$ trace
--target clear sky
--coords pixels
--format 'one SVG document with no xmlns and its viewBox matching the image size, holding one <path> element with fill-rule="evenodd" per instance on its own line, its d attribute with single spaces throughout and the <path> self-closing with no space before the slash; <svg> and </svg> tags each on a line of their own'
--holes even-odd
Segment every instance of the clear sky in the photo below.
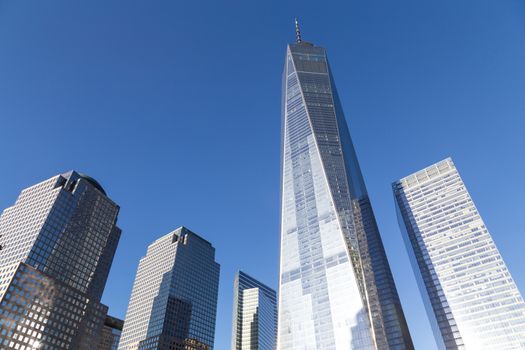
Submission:
<svg viewBox="0 0 525 350">
<path fill-rule="evenodd" d="M 406 315 L 417 350 L 436 348 L 398 227 L 391 190 L 391 182 L 451 155 L 521 291 L 525 291 L 524 229 L 525 73 L 525 5 L 523 1 L 450 0 L 430 1 L 229 1 L 0 1 L 0 208 L 12 205 L 21 189 L 73 168 L 97 178 L 121 208 L 118 222 L 123 232 L 103 298 L 113 316 L 124 317 L 138 261 L 152 241 L 183 224 L 214 243 L 221 273 L 215 349 L 229 349 L 233 277 L 239 267 L 277 289 L 279 245 L 279 192 L 281 75 L 286 44 L 294 39 L 293 17 L 300 17 L 304 39 L 327 48 L 334 75 Z"/>
</svg>

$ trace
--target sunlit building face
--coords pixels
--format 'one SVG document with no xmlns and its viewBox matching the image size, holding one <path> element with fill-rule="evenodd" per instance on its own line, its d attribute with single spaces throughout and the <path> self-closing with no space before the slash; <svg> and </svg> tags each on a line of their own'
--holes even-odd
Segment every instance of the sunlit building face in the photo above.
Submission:
<svg viewBox="0 0 525 350">
<path fill-rule="evenodd" d="M 409 349 L 413 348 L 386 256 L 327 60 L 325 49 L 300 40 L 298 35 L 298 42 L 287 47 L 283 79 L 281 222 L 281 248 L 278 333 L 278 349 L 322 350 L 369 349 Z"/>
<path fill-rule="evenodd" d="M 400 180 L 393 184 L 400 225 L 431 323 L 440 349 L 460 349 L 477 350 L 482 349 L 505 350 L 525 348 L 525 304 L 505 264 L 451 159 L 446 159 Z"/>
</svg>

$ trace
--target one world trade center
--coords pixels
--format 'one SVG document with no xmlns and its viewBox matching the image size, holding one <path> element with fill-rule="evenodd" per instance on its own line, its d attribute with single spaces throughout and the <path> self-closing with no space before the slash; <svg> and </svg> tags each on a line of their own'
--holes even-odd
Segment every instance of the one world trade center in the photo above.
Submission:
<svg viewBox="0 0 525 350">
<path fill-rule="evenodd" d="M 283 73 L 281 195 L 281 244 L 278 343 L 278 350 L 414 349 L 391 272 L 335 86 L 324 48 L 303 41 L 296 25 L 297 43 L 288 45 Z"/>
</svg>

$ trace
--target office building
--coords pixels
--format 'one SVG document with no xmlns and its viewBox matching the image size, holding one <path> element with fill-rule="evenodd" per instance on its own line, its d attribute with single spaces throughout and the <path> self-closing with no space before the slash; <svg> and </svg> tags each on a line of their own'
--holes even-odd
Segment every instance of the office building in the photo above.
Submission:
<svg viewBox="0 0 525 350">
<path fill-rule="evenodd" d="M 238 271 L 235 278 L 234 285 L 233 317 L 232 328 L 232 350 L 276 350 L 277 323 L 277 300 L 275 291 L 242 271 Z"/>
<path fill-rule="evenodd" d="M 215 250 L 209 242 L 182 226 L 155 241 L 148 248 L 146 255 L 140 260 L 126 316 L 119 348 L 123 350 L 139 349 L 144 350 L 213 350 L 220 266 L 215 260 Z"/>
<path fill-rule="evenodd" d="M 283 74 L 281 212 L 281 246 L 278 337 L 278 350 L 298 349 L 336 350 L 351 349 L 413 349 L 412 342 L 361 172 L 324 48 L 303 41 L 297 26 L 297 43 L 288 45 Z"/>
<path fill-rule="evenodd" d="M 104 324 L 101 335 L 99 344 L 96 350 L 117 350 L 123 326 L 123 320 L 107 315 L 105 319 Z"/>
<path fill-rule="evenodd" d="M 121 232 L 116 223 L 119 208 L 106 194 L 103 188 L 91 177 L 72 171 L 51 178 L 22 191 L 14 205 L 4 210 L 0 218 L 0 318 L 0 349 L 96 349 L 107 309 L 100 301 Z"/>
<path fill-rule="evenodd" d="M 452 160 L 449 158 L 393 183 L 393 188 L 400 226 L 433 330 L 439 349 L 496 350 L 525 349 L 525 304 L 491 236 L 469 194 Z"/>
</svg>

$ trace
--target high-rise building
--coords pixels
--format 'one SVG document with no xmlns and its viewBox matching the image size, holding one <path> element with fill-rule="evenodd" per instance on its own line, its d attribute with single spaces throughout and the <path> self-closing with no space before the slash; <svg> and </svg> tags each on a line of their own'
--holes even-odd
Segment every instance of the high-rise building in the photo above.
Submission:
<svg viewBox="0 0 525 350">
<path fill-rule="evenodd" d="M 123 320 L 110 316 L 106 316 L 102 330 L 100 341 L 98 345 L 97 350 L 117 350 L 118 347 L 123 326 Z"/>
<path fill-rule="evenodd" d="M 278 337 L 278 350 L 296 349 L 412 349 L 413 346 L 358 162 L 329 66 L 325 49 L 303 41 L 297 27 L 297 43 L 288 45 L 283 73 L 281 215 L 281 247 Z"/>
<path fill-rule="evenodd" d="M 233 317 L 232 328 L 232 350 L 276 350 L 277 323 L 277 304 L 275 291 L 242 271 L 238 271 L 235 278 L 234 285 Z"/>
<path fill-rule="evenodd" d="M 103 188 L 91 177 L 73 171 L 50 178 L 43 182 L 23 190 L 14 205 L 4 210 L 0 218 L 0 311 L 0 349 L 96 349 L 107 308 L 100 301 L 121 232 L 116 223 L 119 208 L 106 194 Z"/>
<path fill-rule="evenodd" d="M 449 158 L 393 183 L 393 188 L 400 226 L 425 305 L 439 349 L 496 350 L 525 349 L 525 304 L 506 266 L 468 192 L 452 160 Z"/>
<path fill-rule="evenodd" d="M 215 261 L 215 248 L 206 240 L 184 227 L 180 227 L 152 243 L 148 248 L 146 255 L 140 260 L 123 328 L 119 349 L 124 350 L 138 349 L 143 350 L 213 350 L 215 328 L 220 265 Z"/>
</svg>

